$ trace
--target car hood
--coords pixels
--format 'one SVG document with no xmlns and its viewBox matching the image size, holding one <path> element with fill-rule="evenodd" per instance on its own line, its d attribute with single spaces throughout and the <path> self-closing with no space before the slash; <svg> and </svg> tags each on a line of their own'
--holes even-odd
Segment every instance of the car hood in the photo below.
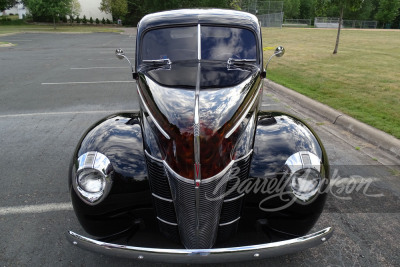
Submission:
<svg viewBox="0 0 400 267">
<path fill-rule="evenodd" d="M 194 142 L 196 127 L 194 121 L 196 105 L 196 90 L 198 95 L 198 108 L 199 124 L 197 130 L 200 137 L 200 157 L 201 171 L 203 179 L 209 178 L 217 174 L 227 166 L 232 161 L 232 151 L 243 128 L 237 126 L 255 102 L 253 100 L 259 96 L 261 83 L 260 70 L 257 66 L 249 65 L 238 67 L 228 68 L 226 63 L 187 63 L 175 64 L 171 66 L 147 66 L 139 70 L 138 90 L 145 110 L 151 115 L 145 119 L 157 121 L 151 123 L 161 154 L 162 159 L 176 172 L 185 178 L 194 179 Z M 160 127 L 167 134 L 168 138 L 160 133 Z M 236 126 L 238 130 L 231 133 Z"/>
</svg>

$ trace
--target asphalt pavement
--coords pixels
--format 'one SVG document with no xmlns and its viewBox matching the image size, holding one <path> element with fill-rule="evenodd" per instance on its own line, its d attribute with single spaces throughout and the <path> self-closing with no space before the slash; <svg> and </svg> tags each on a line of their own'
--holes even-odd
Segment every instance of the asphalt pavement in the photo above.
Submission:
<svg viewBox="0 0 400 267">
<path fill-rule="evenodd" d="M 16 46 L 0 48 L 0 226 L 0 266 L 153 266 L 154 264 L 104 256 L 81 250 L 68 243 L 64 232 L 71 230 L 84 234 L 71 207 L 67 183 L 69 161 L 77 143 L 84 131 L 95 122 L 112 113 L 138 109 L 136 85 L 132 80 L 128 63 L 117 59 L 114 55 L 115 48 L 123 48 L 128 57 L 134 60 L 135 39 L 134 30 L 127 34 L 106 33 L 86 34 L 48 34 L 30 33 L 0 36 L 0 40 L 16 44 Z M 284 111 L 300 117 L 315 130 L 326 147 L 335 180 L 331 189 L 325 210 L 313 230 L 319 230 L 331 225 L 335 230 L 333 237 L 323 245 L 295 254 L 259 261 L 217 265 L 230 267 L 247 265 L 258 266 L 398 266 L 400 262 L 400 181 L 399 160 L 368 141 L 332 124 L 316 110 L 308 109 L 269 89 L 267 82 L 262 109 Z"/>
</svg>

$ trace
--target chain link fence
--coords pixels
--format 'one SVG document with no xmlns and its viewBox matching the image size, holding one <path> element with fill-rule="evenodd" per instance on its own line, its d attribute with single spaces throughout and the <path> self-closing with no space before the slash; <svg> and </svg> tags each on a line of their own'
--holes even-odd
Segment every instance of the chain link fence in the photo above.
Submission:
<svg viewBox="0 0 400 267">
<path fill-rule="evenodd" d="M 241 10 L 246 11 L 253 14 L 257 16 L 260 22 L 262 27 L 280 27 L 284 26 L 289 27 L 312 27 L 312 19 L 287 19 L 283 22 L 284 14 L 283 10 L 284 2 L 282 1 L 251 0 L 241 0 Z M 342 27 L 347 28 L 376 29 L 377 25 L 377 21 L 348 20 L 343 20 Z M 339 18 L 316 17 L 314 20 L 314 26 L 317 28 L 338 28 L 339 24 Z"/>
<path fill-rule="evenodd" d="M 311 25 L 311 19 L 285 19 L 283 25 L 281 26 L 292 27 L 310 27 Z"/>
<path fill-rule="evenodd" d="M 255 15 L 256 15 L 259 20 L 262 27 L 282 27 L 283 21 L 283 1 L 277 1 L 255 0 L 242 0 L 241 6 L 241 10 L 246 11 Z"/>
<path fill-rule="evenodd" d="M 370 21 L 352 20 L 343 20 L 343 24 L 344 28 L 354 28 L 371 29 L 376 29 L 377 27 L 378 22 L 376 21 Z"/>
<path fill-rule="evenodd" d="M 314 20 L 314 26 L 317 28 L 338 28 L 339 24 L 339 18 L 334 18 L 320 17 L 316 17 Z"/>
<path fill-rule="evenodd" d="M 343 28 L 353 28 L 372 29 L 376 29 L 378 21 L 372 21 L 352 20 L 343 20 L 342 25 Z M 317 28 L 338 28 L 339 24 L 339 18 L 332 18 L 316 17 L 314 21 L 314 26 Z"/>
<path fill-rule="evenodd" d="M 261 27 L 282 27 L 283 21 L 283 17 L 284 13 L 282 12 L 280 13 L 273 13 L 269 14 L 259 15 L 257 17 L 260 23 Z"/>
<path fill-rule="evenodd" d="M 257 15 L 271 14 L 284 12 L 283 11 L 283 1 L 276 1 L 256 0 L 243 0 L 242 2 L 241 9 L 250 13 Z"/>
</svg>

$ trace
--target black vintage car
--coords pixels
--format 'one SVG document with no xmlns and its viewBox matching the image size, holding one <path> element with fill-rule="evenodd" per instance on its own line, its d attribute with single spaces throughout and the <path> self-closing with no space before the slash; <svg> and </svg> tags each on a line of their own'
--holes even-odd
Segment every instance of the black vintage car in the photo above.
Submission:
<svg viewBox="0 0 400 267">
<path fill-rule="evenodd" d="M 260 110 L 263 92 L 263 80 L 266 74 L 263 65 L 263 51 L 260 26 L 256 17 L 245 12 L 214 9 L 193 9 L 161 12 L 145 16 L 138 24 L 135 63 L 131 73 L 136 81 L 140 110 L 108 116 L 91 127 L 82 138 L 72 158 L 69 183 L 73 206 L 80 223 L 92 238 L 69 231 L 66 236 L 75 245 L 93 251 L 141 260 L 168 262 L 221 262 L 258 259 L 289 253 L 315 246 L 327 240 L 332 234 L 331 227 L 308 234 L 322 212 L 329 180 L 329 164 L 323 145 L 310 127 L 300 120 L 288 114 Z M 279 46 L 273 56 L 282 56 L 285 50 Z M 119 48 L 116 52 L 118 58 L 127 58 Z"/>
</svg>

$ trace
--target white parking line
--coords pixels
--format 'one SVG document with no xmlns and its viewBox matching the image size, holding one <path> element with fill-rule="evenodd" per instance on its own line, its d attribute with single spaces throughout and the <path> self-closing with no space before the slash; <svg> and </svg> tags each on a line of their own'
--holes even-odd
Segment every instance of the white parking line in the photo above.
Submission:
<svg viewBox="0 0 400 267">
<path fill-rule="evenodd" d="M 114 51 L 106 51 L 108 52 L 104 51 L 102 52 L 98 52 L 96 53 L 103 54 L 113 54 L 116 52 Z"/>
<path fill-rule="evenodd" d="M 279 104 L 262 104 L 262 107 L 272 106 L 276 106 Z"/>
<path fill-rule="evenodd" d="M 96 53 L 103 54 L 114 54 L 115 53 L 115 49 L 114 51 L 104 51 L 98 52 Z M 128 50 L 127 49 L 123 49 L 124 52 L 126 53 Z M 131 50 L 135 51 L 132 49 L 131 49 Z"/>
<path fill-rule="evenodd" d="M 8 118 L 17 117 L 34 116 L 38 116 L 57 115 L 62 115 L 81 114 L 91 114 L 104 113 L 111 114 L 121 112 L 121 110 L 103 110 L 99 111 L 84 111 L 64 112 L 58 112 L 38 113 L 32 113 L 20 114 L 16 114 L 0 115 L 0 118 Z"/>
<path fill-rule="evenodd" d="M 110 59 L 112 58 L 105 59 L 103 58 L 98 58 L 96 59 L 87 59 L 90 61 L 102 61 L 107 60 L 108 61 L 117 59 L 115 58 Z"/>
<path fill-rule="evenodd" d="M 116 83 L 135 83 L 135 81 L 94 81 L 92 82 L 68 82 L 50 83 L 40 83 L 43 85 L 65 85 L 82 84 L 99 84 Z"/>
<path fill-rule="evenodd" d="M 35 214 L 38 213 L 42 213 L 54 211 L 69 211 L 73 209 L 71 203 L 67 202 L 68 203 L 53 203 L 34 205 L 19 206 L 5 207 L 0 207 L 0 216 L 8 215 L 23 214 L 27 214 L 31 213 Z"/>
<path fill-rule="evenodd" d="M 109 59 L 103 58 L 96 58 L 94 59 L 90 58 L 86 60 L 90 61 L 103 61 L 108 60 L 106 61 L 116 60 L 115 56 L 114 58 L 107 58 Z M 130 60 L 134 60 L 134 58 L 129 58 Z"/>
<path fill-rule="evenodd" d="M 125 69 L 129 67 L 81 67 L 79 68 L 70 68 L 70 70 L 83 70 L 98 69 Z"/>
<path fill-rule="evenodd" d="M 34 40 L 30 40 L 18 39 L 7 39 L 7 41 L 12 42 L 21 42 L 19 41 L 24 42 L 29 42 Z"/>
</svg>

